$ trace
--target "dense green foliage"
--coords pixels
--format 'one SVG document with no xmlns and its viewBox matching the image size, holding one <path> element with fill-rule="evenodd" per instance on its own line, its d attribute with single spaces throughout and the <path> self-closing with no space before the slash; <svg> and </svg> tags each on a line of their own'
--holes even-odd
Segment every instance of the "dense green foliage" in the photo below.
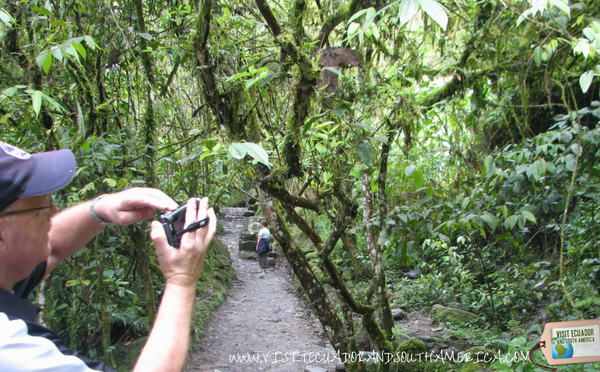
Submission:
<svg viewBox="0 0 600 372">
<path fill-rule="evenodd" d="M 193 195 L 208 195 L 216 206 L 235 203 L 247 192 L 260 190 L 263 209 L 287 256 L 337 350 L 355 351 L 354 332 L 365 328 L 377 349 L 395 350 L 389 304 L 424 313 L 435 303 L 478 313 L 495 327 L 484 338 L 494 339 L 507 330 L 515 333 L 511 349 L 525 345 L 517 334 L 548 321 L 598 317 L 600 311 L 598 225 L 600 83 L 600 7 L 598 1 L 436 1 L 432 0 L 276 2 L 180 1 L 0 1 L 0 139 L 33 151 L 68 147 L 76 153 L 79 167 L 75 181 L 55 197 L 61 207 L 104 193 L 140 185 L 158 187 L 180 202 Z M 63 264 L 42 289 L 46 301 L 45 320 L 78 349 L 111 362 L 115 345 L 146 334 L 155 312 L 162 283 L 143 224 L 125 229 L 109 228 L 83 252 Z M 292 240 L 288 225 L 295 224 L 305 237 Z M 416 280 L 401 277 L 407 269 L 419 270 Z M 298 241 L 313 254 L 297 250 Z"/>
</svg>

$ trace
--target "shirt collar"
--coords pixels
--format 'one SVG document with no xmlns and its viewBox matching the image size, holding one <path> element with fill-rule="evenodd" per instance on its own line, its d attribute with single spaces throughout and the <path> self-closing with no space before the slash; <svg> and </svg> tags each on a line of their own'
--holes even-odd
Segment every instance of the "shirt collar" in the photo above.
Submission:
<svg viewBox="0 0 600 372">
<path fill-rule="evenodd" d="M 9 317 L 18 318 L 26 321 L 35 322 L 37 316 L 38 310 L 37 308 L 27 301 L 22 299 L 17 296 L 2 289 L 0 289 L 0 312 L 6 313 Z"/>
</svg>

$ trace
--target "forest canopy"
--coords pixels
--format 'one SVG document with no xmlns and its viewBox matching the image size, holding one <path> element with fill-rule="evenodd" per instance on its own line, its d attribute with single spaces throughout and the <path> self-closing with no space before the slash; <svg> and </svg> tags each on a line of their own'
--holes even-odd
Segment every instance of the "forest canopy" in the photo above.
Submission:
<svg viewBox="0 0 600 372">
<path fill-rule="evenodd" d="M 485 337 L 550 321 L 597 318 L 600 307 L 600 250 L 598 244 L 600 77 L 600 4 L 596 1 L 446 0 L 250 1 L 146 0 L 0 1 L 0 139 L 33 152 L 69 147 L 78 157 L 78 174 L 70 187 L 54 197 L 62 207 L 106 193 L 140 185 L 157 187 L 178 200 L 207 195 L 216 206 L 234 205 L 255 194 L 275 238 L 336 351 L 358 352 L 357 334 L 364 332 L 377 350 L 394 352 L 399 339 L 391 308 L 428 312 L 435 303 L 482 315 L 495 330 Z M 154 316 L 162 283 L 144 226 L 107 230 L 83 253 L 64 263 L 44 287 L 46 322 L 76 348 L 112 362 L 115 345 L 127 338 L 144 336 Z M 103 316 L 102 326 L 82 326 L 80 320 Z M 415 280 L 403 275 L 411 270 L 419 273 Z"/>
</svg>

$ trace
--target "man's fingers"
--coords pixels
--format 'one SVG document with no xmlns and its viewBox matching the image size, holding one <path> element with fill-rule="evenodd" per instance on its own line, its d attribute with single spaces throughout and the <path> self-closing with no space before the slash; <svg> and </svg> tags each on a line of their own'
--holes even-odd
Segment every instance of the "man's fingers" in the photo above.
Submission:
<svg viewBox="0 0 600 372">
<path fill-rule="evenodd" d="M 190 225 L 202 220 L 207 217 L 209 217 L 208 226 L 204 226 L 196 230 L 187 232 L 182 235 L 181 241 L 182 245 L 190 246 L 191 245 L 201 243 L 204 250 L 207 245 L 215 234 L 216 232 L 216 216 L 213 209 L 208 207 L 209 202 L 208 198 L 205 197 L 201 199 L 193 198 L 189 200 L 187 206 L 185 228 L 189 227 Z"/>
<path fill-rule="evenodd" d="M 207 216 L 208 216 L 210 220 L 209 222 L 208 229 L 206 237 L 211 240 L 213 239 L 213 238 L 216 234 L 217 222 L 217 218 L 216 216 L 213 208 L 208 208 L 207 212 Z M 208 206 L 208 200 L 207 198 L 206 202 Z"/>
<path fill-rule="evenodd" d="M 150 236 L 152 241 L 158 246 L 159 244 L 163 245 L 168 245 L 167 240 L 167 239 L 163 226 L 158 221 L 154 221 L 151 223 L 151 227 Z"/>
<path fill-rule="evenodd" d="M 176 202 L 160 190 L 145 188 L 134 188 L 125 191 L 121 196 L 124 198 L 123 203 L 123 209 L 124 211 L 137 209 L 143 207 L 149 207 L 160 210 L 175 210 L 178 206 Z"/>
<path fill-rule="evenodd" d="M 188 200 L 187 204 L 184 229 L 185 227 L 186 229 L 189 225 L 198 221 L 198 215 L 197 206 L 198 202 L 197 198 L 192 198 Z"/>
</svg>

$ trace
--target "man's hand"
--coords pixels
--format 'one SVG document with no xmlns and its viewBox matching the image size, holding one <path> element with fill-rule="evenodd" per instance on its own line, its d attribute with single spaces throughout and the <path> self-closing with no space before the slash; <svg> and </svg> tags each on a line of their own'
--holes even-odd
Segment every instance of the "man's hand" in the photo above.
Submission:
<svg viewBox="0 0 600 372">
<path fill-rule="evenodd" d="M 97 215 L 105 221 L 114 223 L 120 226 L 126 226 L 130 224 L 151 218 L 156 215 L 156 210 L 172 210 L 178 207 L 177 203 L 163 192 L 159 190 L 151 188 L 131 188 L 118 193 L 107 195 L 97 200 L 94 205 L 94 209 Z"/>
<path fill-rule="evenodd" d="M 194 305 L 196 284 L 201 274 L 204 260 L 208 247 L 216 232 L 217 220 L 213 209 L 208 207 L 208 199 L 203 197 L 198 205 L 196 198 L 192 198 L 187 203 L 185 227 L 209 216 L 209 224 L 196 230 L 184 233 L 181 239 L 180 249 L 176 249 L 168 244 L 163 226 L 157 221 L 153 221 L 150 235 L 155 245 L 161 269 L 166 279 L 165 288 L 154 326 L 135 367 L 134 372 L 143 371 L 181 371 L 184 367 L 188 350 L 192 312 Z"/>
<path fill-rule="evenodd" d="M 208 225 L 194 231 L 187 232 L 182 235 L 180 249 L 175 249 L 168 244 L 164 229 L 158 221 L 153 221 L 151 233 L 151 238 L 155 244 L 159 263 L 168 284 L 172 284 L 184 287 L 195 287 L 202 271 L 204 259 L 209 245 L 216 233 L 217 220 L 213 209 L 208 207 L 208 198 L 202 198 L 197 207 L 197 199 L 193 198 L 188 201 L 186 213 L 185 227 L 208 216 L 210 221 Z"/>
</svg>

